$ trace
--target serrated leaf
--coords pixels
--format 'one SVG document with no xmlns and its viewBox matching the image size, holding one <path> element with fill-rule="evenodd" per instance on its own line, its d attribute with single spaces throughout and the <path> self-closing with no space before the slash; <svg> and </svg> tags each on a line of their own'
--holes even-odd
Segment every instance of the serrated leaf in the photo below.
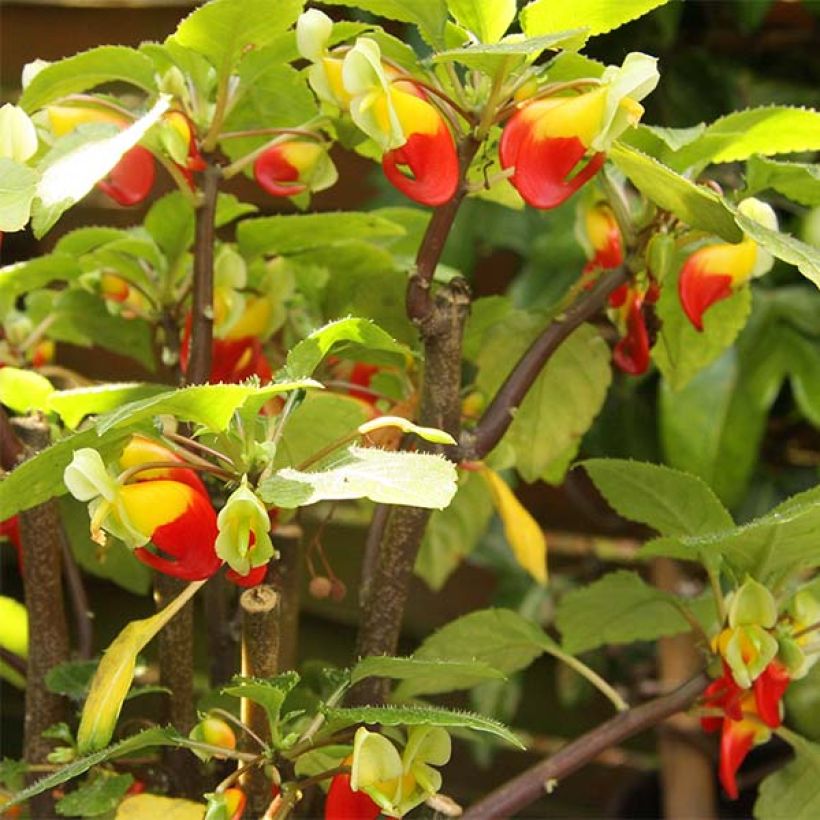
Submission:
<svg viewBox="0 0 820 820">
<path fill-rule="evenodd" d="M 326 355 L 332 350 L 338 355 L 344 356 L 346 352 L 362 348 L 369 353 L 376 351 L 391 354 L 392 360 L 404 361 L 411 355 L 408 348 L 394 339 L 377 325 L 370 320 L 350 317 L 332 322 L 314 331 L 299 343 L 288 353 L 285 368 L 290 378 L 305 378 L 310 377 Z"/>
<path fill-rule="evenodd" d="M 351 6 L 376 15 L 416 25 L 425 40 L 436 49 L 443 47 L 447 12 L 445 0 L 327 0 L 326 5 L 334 5 Z"/>
<path fill-rule="evenodd" d="M 611 378 L 610 349 L 592 326 L 584 325 L 573 332 L 550 359 L 516 411 L 513 421 L 501 444 L 512 447 L 515 454 L 515 467 L 526 482 L 533 482 L 540 478 L 553 461 L 562 457 L 568 448 L 584 434 L 603 405 Z M 479 358 L 479 371 L 475 384 L 486 395 L 494 395 L 519 357 L 542 328 L 539 318 L 518 312 L 507 321 L 491 329 L 484 337 L 484 346 Z"/>
<path fill-rule="evenodd" d="M 58 414 L 69 429 L 75 429 L 85 416 L 107 412 L 128 403 L 152 397 L 162 393 L 169 392 L 170 388 L 166 385 L 132 382 L 128 383 L 112 383 L 52 392 L 48 398 L 47 408 Z"/>
<path fill-rule="evenodd" d="M 690 535 L 727 529 L 733 526 L 732 518 L 711 489 L 699 478 L 668 467 L 622 459 L 589 459 L 581 463 L 598 490 L 617 513 L 627 519 L 647 525 L 664 535 Z"/>
<path fill-rule="evenodd" d="M 6 811 L 36 795 L 60 785 L 84 773 L 100 763 L 116 759 L 148 748 L 176 745 L 179 735 L 172 729 L 154 727 L 143 731 L 111 746 L 78 759 L 43 778 L 14 795 L 11 801 L 2 807 Z"/>
<path fill-rule="evenodd" d="M 369 213 L 353 212 L 335 212 L 310 214 L 280 215 L 245 220 L 237 228 L 237 240 L 240 251 L 246 257 L 261 255 L 288 254 L 370 238 L 401 236 L 404 232 L 402 228 L 389 220 Z"/>
<path fill-rule="evenodd" d="M 742 230 L 777 258 L 796 266 L 800 273 L 820 288 L 820 250 L 797 239 L 789 234 L 769 229 L 758 222 L 745 216 L 737 211 L 735 217 L 738 224 Z"/>
<path fill-rule="evenodd" d="M 0 231 L 13 232 L 21 230 L 29 221 L 32 203 L 35 196 L 39 178 L 38 172 L 7 157 L 0 157 Z"/>
<path fill-rule="evenodd" d="M 207 809 L 203 804 L 180 798 L 172 798 L 154 794 L 144 793 L 127 797 L 118 807 L 114 820 L 145 820 L 149 818 L 162 818 L 162 820 L 203 820 Z"/>
<path fill-rule="evenodd" d="M 746 165 L 746 187 L 744 194 L 753 195 L 761 191 L 771 189 L 798 203 L 811 207 L 820 206 L 820 165 L 816 164 L 780 161 L 752 155 Z"/>
<path fill-rule="evenodd" d="M 268 0 L 213 0 L 189 14 L 178 26 L 172 40 L 180 45 L 204 55 L 224 78 L 228 76 L 244 51 L 265 46 L 286 30 L 295 22 L 303 7 L 305 0 L 277 0 L 275 14 Z"/>
<path fill-rule="evenodd" d="M 4 312 L 11 307 L 18 296 L 29 291 L 42 287 L 54 281 L 72 281 L 79 277 L 82 271 L 76 259 L 72 254 L 55 252 L 30 260 L 6 266 L 0 268 L 0 312 Z"/>
<path fill-rule="evenodd" d="M 433 512 L 425 532 L 414 570 L 434 591 L 440 590 L 450 575 L 473 550 L 486 530 L 493 511 L 487 486 L 477 473 L 462 471 L 458 490 L 451 504 L 443 510 Z"/>
<path fill-rule="evenodd" d="M 249 677 L 235 676 L 229 686 L 223 688 L 223 693 L 236 697 L 249 699 L 263 707 L 266 714 L 274 743 L 278 742 L 280 714 L 283 703 L 288 694 L 292 691 L 299 681 L 299 675 L 295 672 L 288 672 L 272 678 L 262 679 Z"/>
<path fill-rule="evenodd" d="M 790 731 L 783 735 L 795 751 L 795 759 L 765 778 L 760 785 L 757 800 L 754 806 L 754 816 L 761 820 L 812 820 L 820 814 L 820 789 L 817 784 L 820 779 L 820 744 L 814 743 Z"/>
<path fill-rule="evenodd" d="M 308 379 L 263 386 L 224 384 L 192 386 L 162 393 L 150 398 L 130 403 L 99 418 L 96 428 L 100 436 L 110 431 L 133 426 L 162 414 L 173 415 L 180 420 L 196 422 L 217 433 L 226 428 L 234 412 L 251 396 L 271 396 L 296 389 L 322 386 Z"/>
<path fill-rule="evenodd" d="M 660 384 L 660 433 L 664 457 L 671 466 L 698 476 L 711 486 L 724 503 L 732 507 L 742 500 L 758 458 L 758 449 L 764 434 L 768 411 L 775 396 L 762 394 L 748 376 L 734 349 L 729 349 L 725 355 L 700 372 L 680 390 L 672 390 L 665 381 Z M 765 357 L 770 351 L 760 352 Z"/>
<path fill-rule="evenodd" d="M 731 242 L 739 242 L 743 235 L 735 222 L 731 212 L 718 194 L 708 188 L 697 185 L 651 157 L 622 143 L 615 143 L 610 150 L 608 156 L 615 164 L 646 197 L 660 207 L 674 214 L 691 227 L 701 229 Z"/>
<path fill-rule="evenodd" d="M 0 369 L 0 403 L 11 409 L 14 413 L 25 414 L 32 410 L 44 410 L 48 408 L 49 399 L 55 388 L 48 379 L 36 372 L 9 366 Z"/>
<path fill-rule="evenodd" d="M 441 509 L 448 505 L 456 491 L 457 479 L 455 465 L 441 456 L 419 453 L 385 451 L 373 448 L 354 447 L 349 448 L 333 468 L 312 472 L 305 472 L 289 468 L 282 469 L 259 485 L 259 496 L 269 504 L 288 509 L 328 500 L 368 498 L 378 503 L 393 504 Z"/>
<path fill-rule="evenodd" d="M 71 56 L 47 66 L 35 76 L 25 89 L 19 101 L 19 105 L 31 113 L 70 94 L 90 90 L 101 84 L 117 81 L 128 83 L 150 93 L 156 92 L 155 72 L 151 60 L 134 49 L 123 46 L 101 46 Z"/>
<path fill-rule="evenodd" d="M 106 814 L 116 808 L 134 781 L 134 777 L 130 774 L 116 774 L 100 773 L 97 777 L 61 798 L 54 806 L 59 815 L 69 817 L 93 817 Z"/>
<path fill-rule="evenodd" d="M 534 0 L 521 11 L 521 22 L 523 30 L 530 36 L 547 34 L 575 27 L 580 23 L 589 30 L 588 37 L 608 32 L 647 13 L 655 8 L 665 4 L 668 0 L 620 0 L 614 3 L 607 0 L 575 0 L 571 3 L 557 3 L 553 0 Z"/>
<path fill-rule="evenodd" d="M 516 16 L 517 10 L 515 0 L 447 0 L 447 6 L 450 13 L 459 25 L 475 34 L 482 43 L 492 43 L 498 41 L 505 33 Z"/>
<path fill-rule="evenodd" d="M 652 349 L 652 356 L 670 387 L 675 391 L 682 389 L 702 370 L 720 357 L 724 350 L 732 344 L 746 323 L 751 309 L 750 287 L 740 287 L 731 296 L 716 303 L 707 310 L 703 319 L 704 331 L 697 331 L 683 312 L 678 295 L 678 282 L 681 267 L 676 266 L 676 270 L 666 277 L 656 309 L 662 325 L 657 340 Z"/>
<path fill-rule="evenodd" d="M 359 723 L 389 726 L 407 726 L 426 725 L 465 729 L 494 735 L 519 748 L 524 748 L 523 744 L 509 729 L 493 719 L 472 713 L 446 709 L 430 706 L 417 707 L 413 706 L 367 706 L 362 707 L 326 709 L 326 714 L 329 720 L 341 726 L 351 725 Z"/>
<path fill-rule="evenodd" d="M 674 604 L 675 597 L 647 584 L 635 572 L 617 571 L 608 574 L 596 582 L 568 592 L 561 600 L 556 613 L 556 624 L 562 633 L 564 649 L 574 655 L 607 644 L 622 644 L 640 640 L 650 640 L 689 631 L 691 626 Z"/>
<path fill-rule="evenodd" d="M 379 677 L 402 681 L 400 700 L 424 694 L 435 694 L 470 688 L 488 680 L 506 679 L 504 674 L 481 661 L 456 661 L 433 659 L 423 659 L 412 657 L 368 657 L 359 661 L 352 671 L 350 678 L 352 685 L 367 677 Z"/>
<path fill-rule="evenodd" d="M 36 237 L 41 238 L 56 222 L 65 210 L 87 195 L 96 183 L 111 171 L 126 151 L 135 146 L 169 108 L 170 98 L 162 94 L 151 109 L 127 128 L 111 136 L 85 138 L 77 130 L 63 139 L 78 141 L 76 147 L 66 153 L 62 153 L 52 162 L 46 157 L 47 164 L 43 169 L 37 185 L 36 196 L 32 210 L 32 226 Z"/>
<path fill-rule="evenodd" d="M 820 150 L 820 112 L 807 109 L 779 106 L 774 106 L 734 112 L 719 119 L 707 127 L 700 137 L 677 151 L 665 154 L 664 159 L 673 168 L 681 171 L 693 166 L 701 167 L 707 164 L 745 160 L 755 154 L 767 156 L 785 153 Z"/>
<path fill-rule="evenodd" d="M 218 194 L 215 216 L 215 228 L 223 227 L 243 216 L 258 212 L 259 208 L 254 204 L 240 201 L 235 195 L 221 192 Z"/>
<path fill-rule="evenodd" d="M 107 745 L 113 735 L 122 705 L 132 684 L 138 654 L 178 612 L 204 582 L 194 582 L 156 614 L 148 618 L 130 621 L 104 652 L 93 678 L 89 692 L 84 704 L 77 735 L 77 747 L 81 754 L 98 751 Z"/>
</svg>

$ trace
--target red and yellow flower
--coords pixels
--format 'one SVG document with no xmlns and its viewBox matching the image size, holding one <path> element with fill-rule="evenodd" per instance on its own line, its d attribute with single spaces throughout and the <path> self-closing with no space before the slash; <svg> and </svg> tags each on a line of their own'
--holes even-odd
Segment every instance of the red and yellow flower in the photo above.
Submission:
<svg viewBox="0 0 820 820">
<path fill-rule="evenodd" d="M 255 161 L 253 166 L 254 178 L 261 188 L 273 196 L 294 196 L 308 191 L 313 192 L 324 190 L 332 186 L 338 180 L 338 174 L 323 144 L 315 141 L 294 139 L 288 139 L 274 144 L 262 152 Z"/>
<path fill-rule="evenodd" d="M 505 126 L 498 146 L 502 168 L 512 171 L 510 181 L 526 202 L 534 207 L 545 209 L 560 205 L 595 175 L 604 163 L 606 150 L 625 129 L 638 123 L 643 113 L 643 108 L 638 102 L 653 90 L 658 80 L 656 61 L 647 55 L 632 53 L 627 56 L 622 67 L 611 67 L 606 70 L 597 86 L 586 92 L 524 100 Z"/>
<path fill-rule="evenodd" d="M 107 533 L 117 537 L 132 549 L 140 561 L 162 573 L 190 581 L 208 578 L 216 572 L 222 563 L 215 551 L 217 532 L 216 514 L 202 483 L 193 471 L 180 467 L 153 468 L 137 472 L 135 483 L 123 483 L 108 472 L 98 452 L 88 447 L 76 451 L 64 474 L 65 485 L 75 498 L 89 504 L 92 539 L 103 544 Z M 127 469 L 155 461 L 184 463 L 176 454 L 159 444 L 136 436 L 125 449 L 121 465 Z"/>
<path fill-rule="evenodd" d="M 583 270 L 585 275 L 599 270 L 615 269 L 624 263 L 624 249 L 622 236 L 617 220 L 611 207 L 604 202 L 598 202 L 582 210 L 577 225 L 577 234 L 589 258 Z"/>
<path fill-rule="evenodd" d="M 647 370 L 650 359 L 650 349 L 652 344 L 646 321 L 646 311 L 659 299 L 660 291 L 655 281 L 649 280 L 645 283 L 635 282 L 622 285 L 611 294 L 609 302 L 614 321 L 622 336 L 613 348 L 613 362 L 620 370 L 631 375 L 640 375 Z"/>
<path fill-rule="evenodd" d="M 698 332 L 703 330 L 703 317 L 708 308 L 717 302 L 727 298 L 738 288 L 753 278 L 764 275 L 772 268 L 773 256 L 748 236 L 739 243 L 714 243 L 705 245 L 688 256 L 681 270 L 678 282 L 679 296 L 684 312 Z M 777 217 L 769 205 L 750 197 L 739 204 L 739 210 L 746 216 L 773 230 L 777 230 Z"/>
</svg>

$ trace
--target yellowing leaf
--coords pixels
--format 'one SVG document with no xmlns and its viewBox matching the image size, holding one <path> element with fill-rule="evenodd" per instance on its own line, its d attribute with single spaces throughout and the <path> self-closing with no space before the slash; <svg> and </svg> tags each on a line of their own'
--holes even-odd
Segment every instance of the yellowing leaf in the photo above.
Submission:
<svg viewBox="0 0 820 820">
<path fill-rule="evenodd" d="M 28 656 L 28 625 L 27 612 L 23 604 L 11 598 L 4 596 L 0 596 L 0 647 L 24 659 Z M 25 684 L 24 680 L 6 664 L 0 662 L 0 676 L 19 688 L 23 688 Z"/>
<path fill-rule="evenodd" d="M 112 737 L 121 708 L 133 680 L 137 655 L 173 617 L 205 582 L 200 581 L 191 584 L 178 596 L 162 610 L 150 618 L 134 621 L 128 624 L 106 650 L 95 673 L 83 710 L 77 736 L 79 754 L 87 754 L 104 748 Z"/>
<path fill-rule="evenodd" d="M 171 798 L 150 794 L 139 794 L 127 798 L 120 803 L 115 816 L 115 820 L 145 820 L 145 818 L 163 818 L 163 820 L 202 820 L 205 814 L 206 807 L 202 804 L 187 800 Z"/>
<path fill-rule="evenodd" d="M 506 483 L 494 470 L 486 466 L 481 469 L 481 474 L 489 486 L 493 502 L 503 523 L 506 537 L 519 564 L 540 584 L 545 584 L 547 580 L 546 555 L 547 545 L 545 536 L 539 525 L 519 501 Z"/>
</svg>

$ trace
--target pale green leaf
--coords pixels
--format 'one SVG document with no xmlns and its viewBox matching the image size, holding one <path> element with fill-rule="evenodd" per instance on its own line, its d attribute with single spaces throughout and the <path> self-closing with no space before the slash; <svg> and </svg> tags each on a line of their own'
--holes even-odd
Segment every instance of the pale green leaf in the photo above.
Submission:
<svg viewBox="0 0 820 820">
<path fill-rule="evenodd" d="M 25 604 L 15 599 L 0 594 L 0 647 L 23 660 L 27 659 L 29 642 L 28 615 Z M 20 689 L 25 689 L 26 682 L 24 677 L 5 663 L 0 660 L 0 677 Z"/>
<path fill-rule="evenodd" d="M 798 203 L 811 207 L 820 206 L 820 165 L 804 163 L 781 161 L 753 155 L 749 160 L 746 167 L 746 188 L 744 193 L 751 196 L 761 191 L 772 189 Z"/>
<path fill-rule="evenodd" d="M 205 56 L 223 77 L 228 76 L 244 51 L 262 47 L 270 43 L 293 24 L 302 10 L 305 0 L 277 0 L 274 9 L 269 0 L 212 0 L 187 16 L 178 26 L 172 40 L 180 45 L 193 50 Z"/>
<path fill-rule="evenodd" d="M 263 679 L 249 677 L 235 676 L 227 687 L 223 688 L 223 693 L 239 698 L 246 698 L 260 705 L 264 710 L 268 720 L 271 736 L 275 742 L 279 735 L 278 727 L 281 709 L 286 697 L 298 683 L 299 675 L 295 672 L 288 672 L 271 678 Z"/>
<path fill-rule="evenodd" d="M 423 694 L 436 694 L 471 688 L 487 680 L 496 680 L 506 678 L 503 673 L 480 661 L 457 661 L 408 657 L 385 657 L 368 657 L 360 660 L 351 672 L 351 683 L 354 684 L 367 677 L 379 677 L 402 681 L 401 693 L 396 696 L 405 699 Z"/>
<path fill-rule="evenodd" d="M 36 193 L 39 176 L 35 170 L 8 158 L 0 157 L 0 231 L 13 232 L 23 229 L 29 220 L 32 202 Z"/>
<path fill-rule="evenodd" d="M 372 448 L 350 447 L 333 468 L 311 472 L 305 472 L 289 468 L 282 469 L 259 485 L 259 495 L 269 504 L 288 509 L 328 500 L 368 498 L 378 503 L 395 504 L 440 509 L 448 505 L 456 491 L 457 480 L 455 464 L 439 456 L 419 453 L 385 451 Z"/>
<path fill-rule="evenodd" d="M 296 345 L 288 354 L 284 368 L 291 378 L 306 378 L 312 375 L 323 359 L 331 350 L 338 356 L 360 351 L 360 355 L 371 354 L 375 351 L 390 354 L 388 361 L 405 361 L 411 354 L 407 347 L 396 341 L 387 333 L 370 320 L 350 317 L 332 322 L 314 331 Z"/>
<path fill-rule="evenodd" d="M 69 817 L 94 817 L 108 813 L 114 810 L 120 802 L 134 781 L 134 777 L 130 774 L 114 774 L 101 772 L 98 776 L 61 798 L 55 806 L 58 815 Z"/>
<path fill-rule="evenodd" d="M 718 301 L 705 312 L 703 320 L 704 331 L 697 331 L 683 311 L 678 294 L 681 259 L 680 265 L 676 265 L 674 271 L 665 277 L 661 295 L 656 307 L 658 317 L 661 321 L 661 328 L 656 342 L 652 349 L 652 357 L 672 390 L 681 390 L 703 369 L 720 357 L 724 350 L 731 345 L 745 325 L 751 309 L 750 287 L 740 287 L 728 298 Z"/>
<path fill-rule="evenodd" d="M 390 19 L 415 24 L 427 43 L 438 49 L 444 46 L 445 25 L 447 21 L 447 9 L 444 0 L 326 0 L 326 5 L 334 5 L 351 6 Z"/>
<path fill-rule="evenodd" d="M 347 708 L 331 708 L 326 710 L 328 720 L 340 726 L 352 725 L 358 723 L 388 726 L 413 726 L 422 725 L 439 726 L 446 729 L 467 729 L 481 733 L 492 734 L 519 748 L 525 747 L 509 729 L 493 719 L 476 714 L 430 706 L 366 706 Z"/>
<path fill-rule="evenodd" d="M 792 746 L 796 757 L 784 766 L 766 777 L 760 785 L 757 800 L 754 806 L 754 816 L 760 820 L 812 820 L 820 815 L 820 744 L 812 742 L 790 731 L 783 736 Z"/>
<path fill-rule="evenodd" d="M 820 112 L 807 109 L 778 106 L 774 106 L 734 112 L 719 119 L 708 126 L 700 137 L 677 151 L 665 154 L 664 159 L 673 168 L 681 171 L 693 166 L 744 160 L 755 154 L 767 156 L 785 153 L 820 150 Z"/>
<path fill-rule="evenodd" d="M 23 293 L 42 287 L 54 281 L 74 281 L 82 272 L 76 259 L 68 253 L 60 253 L 56 252 L 23 262 L 17 263 L 0 268 L 0 312 L 4 312 L 12 306 L 16 298 Z"/>
<path fill-rule="evenodd" d="M 47 66 L 34 77 L 22 94 L 19 104 L 28 111 L 32 112 L 71 94 L 90 90 L 102 84 L 117 81 L 125 82 L 150 93 L 156 92 L 154 67 L 151 60 L 134 49 L 123 46 L 101 46 L 71 56 Z"/>
<path fill-rule="evenodd" d="M 575 0 L 569 3 L 560 3 L 553 0 L 534 0 L 525 7 L 521 13 L 522 28 L 530 36 L 538 36 L 581 26 L 588 28 L 588 36 L 603 34 L 631 21 L 664 4 L 668 0 L 618 0 L 614 3 L 610 0 Z"/>
<path fill-rule="evenodd" d="M 769 229 L 758 222 L 745 216 L 737 211 L 735 219 L 742 230 L 777 258 L 795 266 L 805 277 L 820 288 L 820 250 L 795 238 L 789 234 Z"/>
<path fill-rule="evenodd" d="M 721 237 L 730 243 L 742 240 L 742 234 L 735 222 L 731 212 L 719 195 L 710 189 L 697 185 L 656 160 L 622 143 L 615 143 L 609 151 L 609 156 L 616 165 L 645 196 L 660 207 L 672 213 L 692 228 L 698 228 Z"/>
<path fill-rule="evenodd" d="M 104 749 L 80 758 L 41 779 L 14 795 L 12 800 L 2 806 L 6 811 L 15 805 L 25 802 L 35 795 L 54 788 L 86 772 L 98 764 L 125 756 L 149 748 L 177 745 L 178 735 L 173 729 L 154 727 L 143 731 Z"/>
<path fill-rule="evenodd" d="M 241 253 L 247 257 L 260 255 L 289 254 L 315 249 L 322 246 L 335 245 L 368 238 L 401 236 L 404 232 L 402 228 L 389 220 L 369 213 L 347 212 L 280 215 L 245 220 L 237 228 L 237 239 Z"/>
<path fill-rule="evenodd" d="M 622 644 L 640 640 L 650 640 L 689 631 L 691 626 L 675 605 L 675 597 L 645 583 L 636 572 L 618 571 L 608 574 L 596 582 L 568 592 L 561 600 L 556 615 L 556 623 L 563 636 L 563 648 L 574 655 L 607 644 Z"/>
<path fill-rule="evenodd" d="M 510 35 L 499 43 L 469 45 L 438 52 L 432 58 L 433 62 L 444 62 L 455 61 L 467 66 L 481 70 L 488 74 L 494 75 L 506 66 L 508 68 L 524 58 L 533 61 L 546 49 L 570 48 L 584 38 L 585 29 L 573 29 L 543 36 L 526 38 L 520 35 Z"/>
<path fill-rule="evenodd" d="M 119 383 L 117 382 L 53 392 L 49 396 L 47 405 L 48 409 L 58 414 L 69 429 L 75 429 L 85 416 L 112 411 L 122 405 L 154 396 L 171 390 L 167 385 L 152 384 L 135 382 L 127 383 Z"/>
<path fill-rule="evenodd" d="M 166 257 L 169 267 L 173 268 L 193 243 L 195 218 L 192 206 L 180 191 L 174 191 L 153 202 L 144 219 L 144 225 Z"/>
<path fill-rule="evenodd" d="M 240 201 L 237 197 L 232 194 L 220 192 L 218 196 L 215 215 L 215 227 L 219 228 L 227 225 L 239 218 L 250 214 L 258 212 L 259 208 L 254 204 Z"/>
<path fill-rule="evenodd" d="M 457 23 L 477 36 L 480 41 L 486 43 L 492 43 L 498 41 L 505 33 L 517 14 L 516 0 L 447 0 L 447 6 L 451 14 Z"/>
<path fill-rule="evenodd" d="M 33 371 L 7 366 L 0 369 L 0 403 L 6 406 L 16 413 L 25 414 L 32 410 L 44 410 L 48 407 L 50 395 L 54 392 L 54 388 L 49 380 L 40 374 Z"/>
<path fill-rule="evenodd" d="M 611 378 L 610 349 L 592 326 L 583 325 L 572 333 L 550 359 L 516 412 L 512 423 L 502 442 L 514 449 L 516 468 L 526 482 L 534 482 L 584 434 L 603 405 Z M 484 335 L 484 347 L 479 357 L 479 373 L 475 384 L 486 395 L 493 395 L 509 373 L 513 365 L 542 328 L 538 319 L 519 312 Z"/>
<path fill-rule="evenodd" d="M 588 459 L 581 464 L 610 506 L 620 515 L 629 520 L 644 524 L 664 535 L 690 535 L 727 529 L 733 526 L 732 518 L 707 484 L 697 477 L 668 467 L 622 459 Z"/>
<path fill-rule="evenodd" d="M 362 424 L 358 427 L 358 433 L 364 436 L 386 428 L 395 428 L 406 434 L 413 434 L 429 442 L 444 445 L 457 445 L 456 441 L 451 434 L 437 428 L 420 426 L 401 416 L 393 416 L 383 415 Z"/>
</svg>

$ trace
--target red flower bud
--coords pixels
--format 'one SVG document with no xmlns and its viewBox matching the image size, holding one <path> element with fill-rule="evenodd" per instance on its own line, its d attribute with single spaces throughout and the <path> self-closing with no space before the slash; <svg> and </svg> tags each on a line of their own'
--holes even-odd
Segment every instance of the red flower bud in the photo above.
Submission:
<svg viewBox="0 0 820 820">
<path fill-rule="evenodd" d="M 144 147 L 137 145 L 125 153 L 117 164 L 111 171 L 106 179 L 99 181 L 97 184 L 100 189 L 117 203 L 123 206 L 133 206 L 145 200 L 150 193 L 155 181 L 155 163 L 153 155 Z"/>
</svg>

